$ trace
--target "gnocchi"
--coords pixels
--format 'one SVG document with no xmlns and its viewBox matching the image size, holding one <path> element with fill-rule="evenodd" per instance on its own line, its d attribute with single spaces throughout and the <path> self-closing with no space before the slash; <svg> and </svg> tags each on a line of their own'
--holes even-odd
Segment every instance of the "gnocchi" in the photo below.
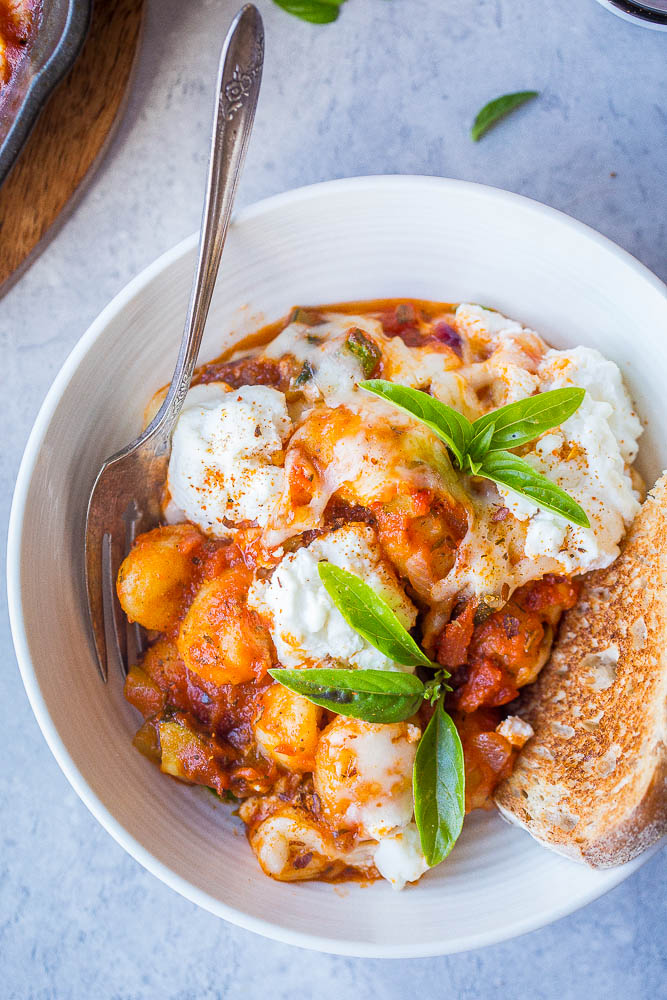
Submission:
<svg viewBox="0 0 667 1000">
<path fill-rule="evenodd" d="M 246 598 L 251 577 L 243 567 L 224 570 L 220 576 L 205 583 L 197 593 L 180 627 L 177 643 L 179 653 L 189 670 L 215 685 L 238 684 L 261 678 L 272 665 L 272 649 L 270 635 L 256 613 L 247 607 Z"/>
<path fill-rule="evenodd" d="M 319 734 L 319 723 L 324 711 L 305 698 L 279 685 L 273 685 L 263 694 L 259 716 L 254 723 L 255 738 L 261 751 L 279 764 L 293 771 L 312 771 Z"/>
<path fill-rule="evenodd" d="M 179 618 L 186 593 L 192 581 L 196 569 L 193 556 L 202 539 L 200 532 L 191 524 L 179 524 L 154 529 L 140 536 L 120 567 L 117 583 L 117 591 L 120 603 L 129 620 L 137 622 L 147 629 L 164 632 L 169 630 Z"/>
<path fill-rule="evenodd" d="M 315 759 L 314 786 L 329 821 L 335 829 L 355 829 L 361 837 L 379 839 L 394 828 L 403 826 L 411 820 L 413 810 L 412 787 L 412 771 L 421 729 L 409 723 L 374 724 L 338 715 L 324 731 L 319 742 Z"/>
</svg>

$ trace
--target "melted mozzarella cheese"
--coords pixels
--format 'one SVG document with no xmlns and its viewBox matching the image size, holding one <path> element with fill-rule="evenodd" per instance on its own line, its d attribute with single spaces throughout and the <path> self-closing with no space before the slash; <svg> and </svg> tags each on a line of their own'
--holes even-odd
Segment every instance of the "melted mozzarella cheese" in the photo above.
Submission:
<svg viewBox="0 0 667 1000">
<path fill-rule="evenodd" d="M 250 843 L 264 872 L 271 877 L 286 881 L 294 881 L 306 878 L 316 878 L 330 867 L 331 861 L 339 860 L 350 866 L 363 870 L 372 867 L 374 844 L 363 842 L 348 851 L 339 850 L 330 836 L 326 836 L 304 813 L 289 806 L 282 805 L 253 829 L 250 835 Z M 240 811 L 243 817 L 245 802 Z"/>
<path fill-rule="evenodd" d="M 429 868 L 422 851 L 418 830 L 414 822 L 410 822 L 407 826 L 390 836 L 383 838 L 380 842 L 374 854 L 374 863 L 380 875 L 391 883 L 394 889 L 400 890 L 408 883 L 417 881 Z"/>
<path fill-rule="evenodd" d="M 189 391 L 174 433 L 168 475 L 168 486 L 172 502 L 189 520 L 212 534 L 228 534 L 229 523 L 253 521 L 265 526 L 276 499 L 284 487 L 284 470 L 274 462 L 281 457 L 283 444 L 292 429 L 283 393 L 265 386 L 247 386 L 231 391 L 222 382 L 196 386 Z"/>
<path fill-rule="evenodd" d="M 355 409 L 345 406 L 327 410 L 315 410 L 305 418 L 291 439 L 285 457 L 285 467 L 288 477 L 283 495 L 275 508 L 264 538 L 267 547 L 272 548 L 294 535 L 320 526 L 323 513 L 332 495 L 337 494 L 347 501 L 370 507 L 377 502 L 390 502 L 403 491 L 409 493 L 424 489 L 448 501 L 452 498 L 465 507 L 467 501 L 458 476 L 454 473 L 445 445 L 424 425 L 379 398 L 364 393 Z M 318 470 L 311 483 L 312 495 L 308 504 L 295 510 L 289 480 L 293 465 L 298 466 L 304 453 L 317 463 Z"/>
<path fill-rule="evenodd" d="M 329 658 L 359 668 L 385 669 L 413 672 L 414 668 L 399 665 L 372 646 L 347 624 L 326 591 L 319 577 L 318 563 L 326 560 L 359 576 L 390 605 L 403 625 L 409 629 L 415 624 L 417 611 L 400 586 L 393 571 L 384 560 L 372 529 L 359 524 L 350 524 L 314 540 L 310 545 L 283 557 L 269 581 L 256 581 L 249 592 L 248 603 L 268 621 L 280 663 L 287 667 L 314 666 Z"/>
<path fill-rule="evenodd" d="M 375 724 L 338 716 L 322 734 L 317 749 L 315 770 L 313 774 L 314 785 L 328 820 L 334 829 L 357 829 L 359 836 L 379 841 L 389 834 L 408 826 L 413 816 L 412 771 L 421 730 L 409 723 Z"/>
<path fill-rule="evenodd" d="M 300 389 L 310 404 L 323 402 L 332 407 L 344 403 L 350 406 L 356 398 L 363 398 L 363 394 L 357 387 L 357 383 L 365 378 L 361 360 L 345 346 L 350 330 L 357 329 L 379 346 L 386 341 L 380 322 L 366 317 L 344 314 L 324 314 L 324 322 L 316 326 L 308 326 L 299 322 L 290 323 L 263 351 L 264 357 L 277 358 L 290 355 L 307 366 Z"/>
</svg>

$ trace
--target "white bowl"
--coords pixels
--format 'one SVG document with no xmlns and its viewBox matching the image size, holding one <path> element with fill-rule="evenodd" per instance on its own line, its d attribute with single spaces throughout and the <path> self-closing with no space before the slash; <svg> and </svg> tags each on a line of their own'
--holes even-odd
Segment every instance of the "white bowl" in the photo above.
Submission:
<svg viewBox="0 0 667 1000">
<path fill-rule="evenodd" d="M 26 449 L 14 497 L 9 536 L 8 585 L 14 641 L 27 693 L 46 740 L 76 792 L 113 837 L 150 871 L 191 900 L 233 923 L 288 943 L 348 955 L 394 957 L 437 955 L 497 942 L 567 914 L 624 880 L 644 859 L 614 870 L 593 871 L 552 854 L 493 814 L 472 814 L 450 859 L 401 894 L 381 882 L 368 887 L 276 883 L 262 875 L 236 820 L 204 790 L 185 787 L 163 776 L 130 745 L 139 719 L 123 698 L 121 678 L 113 675 L 107 688 L 98 679 L 87 631 L 82 562 L 84 515 L 90 488 L 102 460 L 137 434 L 145 401 L 170 377 L 183 322 L 194 260 L 194 237 L 171 250 L 134 280 L 101 314 L 70 355 L 42 407 Z M 201 354 L 202 360 L 214 357 L 229 340 L 285 313 L 291 305 L 393 296 L 483 302 L 536 327 L 554 346 L 593 345 L 620 364 L 649 428 L 642 443 L 641 469 L 651 482 L 667 462 L 667 445 L 662 431 L 667 360 L 667 301 L 663 285 L 633 258 L 580 223 L 519 196 L 468 183 L 419 177 L 384 177 L 336 181 L 276 196 L 244 211 L 231 228 Z"/>
</svg>

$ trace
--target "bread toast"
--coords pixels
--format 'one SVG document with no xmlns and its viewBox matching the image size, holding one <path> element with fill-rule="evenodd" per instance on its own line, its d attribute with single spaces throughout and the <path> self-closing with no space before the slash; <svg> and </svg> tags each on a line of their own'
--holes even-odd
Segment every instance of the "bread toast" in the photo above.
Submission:
<svg viewBox="0 0 667 1000">
<path fill-rule="evenodd" d="M 595 867 L 612 867 L 634 858 L 667 831 L 667 477 L 664 473 L 648 496 L 630 530 L 617 560 L 609 568 L 591 573 L 584 579 L 580 601 L 564 618 L 553 654 L 533 686 L 524 690 L 516 713 L 531 724 L 535 733 L 522 750 L 513 774 L 498 787 L 494 800 L 506 819 L 527 829 L 538 841 L 562 854 Z"/>
</svg>

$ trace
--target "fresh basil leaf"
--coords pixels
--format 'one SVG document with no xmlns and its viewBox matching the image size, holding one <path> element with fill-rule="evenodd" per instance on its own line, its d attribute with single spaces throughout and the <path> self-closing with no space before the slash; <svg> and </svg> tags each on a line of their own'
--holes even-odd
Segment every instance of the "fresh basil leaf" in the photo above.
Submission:
<svg viewBox="0 0 667 1000">
<path fill-rule="evenodd" d="M 404 721 L 416 713 L 424 697 L 424 686 L 417 676 L 406 673 L 378 670 L 318 668 L 306 669 L 275 669 L 269 671 L 270 675 L 281 684 L 312 702 L 338 714 L 374 723 L 391 723 Z"/>
<path fill-rule="evenodd" d="M 361 330 L 355 327 L 349 331 L 345 344 L 345 348 L 357 358 L 361 365 L 365 378 L 369 378 L 376 369 L 381 358 L 381 352 L 376 343 Z"/>
<path fill-rule="evenodd" d="M 413 776 L 414 809 L 422 850 L 429 866 L 437 865 L 448 855 L 461 832 L 465 811 L 465 779 L 463 750 L 457 729 L 440 700 L 430 721 L 419 743 L 415 760 Z"/>
<path fill-rule="evenodd" d="M 327 562 L 321 562 L 318 566 L 319 576 L 328 594 L 347 623 L 370 644 L 394 661 L 405 666 L 423 665 L 429 667 L 434 666 L 400 622 L 393 610 L 371 587 L 354 574 Z"/>
<path fill-rule="evenodd" d="M 528 498 L 538 506 L 561 516 L 577 526 L 590 527 L 590 523 L 586 514 L 576 501 L 557 485 L 536 470 L 525 460 L 509 452 L 503 451 L 494 451 L 485 455 L 480 464 L 478 475 L 505 486 L 517 493 Z"/>
<path fill-rule="evenodd" d="M 377 395 L 418 419 L 427 426 L 446 443 L 454 455 L 459 467 L 463 468 L 464 458 L 472 438 L 472 424 L 462 414 L 423 391 L 400 385 L 384 380 L 377 379 L 358 383 L 361 387 Z"/>
<path fill-rule="evenodd" d="M 287 12 L 307 22 L 318 24 L 331 23 L 338 18 L 340 5 L 346 0 L 273 0 L 277 5 Z"/>
<path fill-rule="evenodd" d="M 476 427 L 476 421 L 473 425 L 473 431 L 476 432 L 470 444 L 467 456 L 468 461 L 475 472 L 475 463 L 480 462 L 484 455 L 488 452 L 494 433 L 495 427 L 495 423 L 491 421 L 486 426 Z"/>
<path fill-rule="evenodd" d="M 505 450 L 525 444 L 533 440 L 549 429 L 559 426 L 579 408 L 585 396 L 585 389 L 577 387 L 565 387 L 559 389 L 547 391 L 509 404 L 486 414 L 472 424 L 475 435 L 470 451 L 477 458 L 481 458 L 484 452 L 478 454 L 474 452 L 475 442 L 485 434 L 492 425 L 495 429 L 484 451 Z"/>
<path fill-rule="evenodd" d="M 535 91 L 522 91 L 501 96 L 488 103 L 480 110 L 475 119 L 471 131 L 472 140 L 477 141 L 496 123 L 512 111 L 530 100 L 538 96 L 539 92 Z"/>
<path fill-rule="evenodd" d="M 449 672 L 441 668 L 424 686 L 423 698 L 433 706 L 444 692 L 452 691 L 453 689 L 444 679 L 452 676 Z"/>
</svg>

